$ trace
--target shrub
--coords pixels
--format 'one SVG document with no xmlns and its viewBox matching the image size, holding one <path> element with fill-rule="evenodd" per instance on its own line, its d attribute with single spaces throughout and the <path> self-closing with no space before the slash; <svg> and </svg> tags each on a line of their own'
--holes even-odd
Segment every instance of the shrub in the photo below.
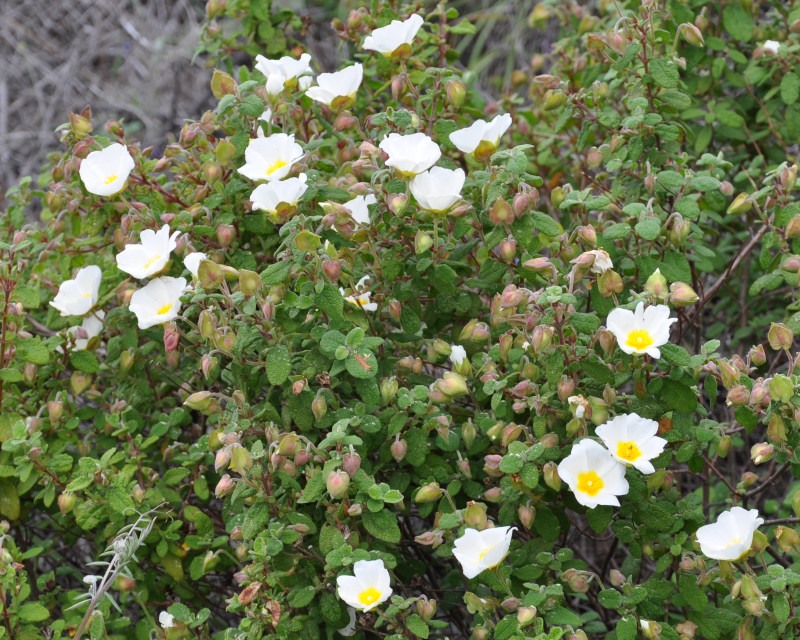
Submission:
<svg viewBox="0 0 800 640">
<path fill-rule="evenodd" d="M 335 25 L 357 63 L 313 83 L 309 58 L 296 49 L 284 60 L 283 26 L 303 26 L 294 14 L 269 12 L 269 3 L 211 1 L 204 46 L 221 57 L 210 83 L 219 103 L 162 150 L 140 147 L 117 121 L 97 131 L 89 111 L 71 115 L 49 170 L 12 190 L 2 219 L 0 359 L 0 547 L 0 638 L 333 638 L 337 633 L 369 638 L 774 638 L 794 635 L 797 592 L 797 396 L 793 333 L 800 324 L 796 299 L 800 210 L 793 199 L 798 167 L 786 161 L 798 139 L 797 9 L 763 3 L 652 2 L 540 3 L 529 16 L 531 28 L 562 32 L 551 52 L 536 52 L 492 103 L 459 65 L 454 45 L 487 29 L 441 4 L 429 12 L 379 3 Z M 234 69 L 230 56 L 239 47 L 253 55 L 260 42 L 271 56 Z M 44 201 L 39 222 L 26 222 L 35 198 Z"/>
</svg>

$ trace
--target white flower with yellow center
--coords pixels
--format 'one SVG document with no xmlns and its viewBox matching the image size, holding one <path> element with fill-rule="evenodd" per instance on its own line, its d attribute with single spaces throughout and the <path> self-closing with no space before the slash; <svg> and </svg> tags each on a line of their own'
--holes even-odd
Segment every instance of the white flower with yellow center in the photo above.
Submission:
<svg viewBox="0 0 800 640">
<path fill-rule="evenodd" d="M 262 210 L 274 215 L 282 204 L 284 208 L 294 207 L 307 190 L 307 176 L 304 172 L 299 176 L 271 182 L 257 186 L 250 196 L 253 209 Z"/>
<path fill-rule="evenodd" d="M 462 566 L 462 570 L 466 578 L 470 579 L 475 577 L 484 571 L 495 567 L 501 563 L 508 553 L 513 533 L 517 529 L 506 526 L 487 529 L 481 531 L 471 528 L 467 528 L 462 536 L 455 541 L 453 549 L 453 554 Z"/>
<path fill-rule="evenodd" d="M 118 193 L 125 187 L 126 181 L 135 164 L 125 145 L 114 143 L 101 150 L 91 152 L 86 158 L 81 161 L 79 172 L 80 177 L 87 191 L 95 195 L 108 196 Z"/>
<path fill-rule="evenodd" d="M 594 262 L 590 268 L 591 273 L 602 274 L 608 270 L 613 268 L 613 263 L 608 253 L 602 249 L 596 249 L 585 252 L 595 257 L 594 258 Z"/>
<path fill-rule="evenodd" d="M 625 309 L 617 308 L 611 311 L 608 315 L 605 327 L 614 334 L 621 349 L 628 354 L 647 354 L 657 359 L 661 357 L 659 347 L 669 342 L 670 327 L 678 318 L 669 318 L 670 312 L 668 307 L 664 305 L 648 306 L 645 310 L 643 302 L 639 302 L 634 312 Z"/>
<path fill-rule="evenodd" d="M 198 275 L 199 266 L 202 261 L 208 259 L 208 256 L 202 252 L 193 252 L 184 257 L 184 265 L 189 271 L 195 279 Z"/>
<path fill-rule="evenodd" d="M 488 156 L 496 150 L 502 137 L 512 124 L 512 117 L 508 114 L 497 115 L 491 122 L 478 120 L 468 127 L 454 131 L 449 136 L 450 140 L 458 149 L 464 153 L 484 156 Z"/>
<path fill-rule="evenodd" d="M 625 466 L 616 460 L 614 456 L 601 445 L 591 439 L 584 439 L 572 446 L 571 453 L 558 466 L 558 475 L 571 489 L 579 503 L 590 508 L 594 508 L 599 505 L 619 506 L 618 496 L 628 494 L 629 486 L 625 476 Z"/>
<path fill-rule="evenodd" d="M 340 71 L 332 73 L 322 73 L 317 78 L 317 86 L 312 86 L 306 91 L 306 95 L 313 100 L 329 106 L 340 107 L 353 102 L 363 79 L 363 67 L 359 62 Z"/>
<path fill-rule="evenodd" d="M 613 456 L 620 462 L 628 466 L 632 466 L 644 474 L 651 474 L 656 470 L 650 461 L 662 453 L 668 441 L 657 436 L 659 425 L 656 421 L 644 418 L 633 413 L 618 416 L 597 428 L 595 433 L 603 442 Z"/>
<path fill-rule="evenodd" d="M 756 509 L 747 510 L 737 506 L 728 511 L 721 513 L 715 523 L 702 526 L 697 530 L 696 535 L 703 554 L 710 558 L 718 560 L 736 561 L 748 553 L 752 545 L 754 533 L 764 522 Z"/>
<path fill-rule="evenodd" d="M 377 51 L 387 57 L 396 57 L 409 54 L 411 44 L 424 22 L 423 18 L 417 14 L 414 14 L 404 21 L 394 20 L 388 25 L 376 29 L 364 39 L 363 49 Z"/>
<path fill-rule="evenodd" d="M 159 615 L 158 621 L 163 630 L 169 629 L 174 627 L 174 616 L 166 611 L 162 611 Z"/>
<path fill-rule="evenodd" d="M 294 139 L 294 135 L 288 135 L 281 132 L 270 136 L 253 138 L 249 142 L 245 152 L 245 165 L 239 168 L 238 172 L 255 181 L 270 181 L 281 180 L 289 174 L 293 166 L 303 155 L 303 149 Z"/>
<path fill-rule="evenodd" d="M 359 224 L 366 225 L 370 224 L 370 219 L 368 205 L 377 204 L 377 199 L 372 193 L 365 196 L 360 195 L 342 204 L 349 212 L 355 222 Z"/>
<path fill-rule="evenodd" d="M 86 314 L 97 303 L 102 275 L 101 269 L 96 264 L 79 269 L 74 279 L 64 281 L 60 286 L 57 294 L 49 304 L 57 309 L 62 317 L 71 316 L 80 316 Z"/>
<path fill-rule="evenodd" d="M 366 311 L 376 311 L 378 307 L 377 303 L 371 302 L 371 297 L 372 293 L 368 290 L 365 290 L 365 283 L 371 278 L 368 276 L 363 276 L 358 282 L 354 288 L 354 292 L 352 295 L 344 297 L 345 301 Z M 340 287 L 340 293 L 344 296 L 345 290 Z"/>
<path fill-rule="evenodd" d="M 255 69 L 261 72 L 267 79 L 266 87 L 269 94 L 274 96 L 283 92 L 287 85 L 291 86 L 296 78 L 299 86 L 301 79 L 307 78 L 310 83 L 312 70 L 310 66 L 311 56 L 307 53 L 303 53 L 298 60 L 288 56 L 284 56 L 278 59 L 269 59 L 257 54 Z"/>
<path fill-rule="evenodd" d="M 376 607 L 388 599 L 392 593 L 390 585 L 390 576 L 382 560 L 365 561 L 360 559 L 353 566 L 354 576 L 337 576 L 337 593 L 344 602 L 355 609 L 366 612 Z"/>
<path fill-rule="evenodd" d="M 165 224 L 158 232 L 148 229 L 143 230 L 140 235 L 140 244 L 127 244 L 124 250 L 115 257 L 119 269 L 135 278 L 142 279 L 158 273 L 166 266 L 172 251 L 177 245 L 177 238 L 181 232 L 175 231 L 171 236 L 169 225 Z"/>
<path fill-rule="evenodd" d="M 171 321 L 179 315 L 181 307 L 180 297 L 187 288 L 186 278 L 160 277 L 150 281 L 146 286 L 134 292 L 131 298 L 129 308 L 137 316 L 139 329 L 144 329 Z"/>
<path fill-rule="evenodd" d="M 415 176 L 410 182 L 410 191 L 422 209 L 439 214 L 446 212 L 461 198 L 461 193 L 465 180 L 465 172 L 459 168 L 455 170 L 435 166 L 429 170 Z"/>
<path fill-rule="evenodd" d="M 764 51 L 774 55 L 778 53 L 780 46 L 780 42 L 772 40 L 768 40 L 763 43 L 762 48 Z"/>
<path fill-rule="evenodd" d="M 425 171 L 435 164 L 441 156 L 441 151 L 439 147 L 430 137 L 423 133 L 418 132 L 413 134 L 403 135 L 396 133 L 392 133 L 385 137 L 379 145 L 380 149 L 387 154 L 386 166 L 393 167 L 402 177 L 410 178 Z"/>
</svg>

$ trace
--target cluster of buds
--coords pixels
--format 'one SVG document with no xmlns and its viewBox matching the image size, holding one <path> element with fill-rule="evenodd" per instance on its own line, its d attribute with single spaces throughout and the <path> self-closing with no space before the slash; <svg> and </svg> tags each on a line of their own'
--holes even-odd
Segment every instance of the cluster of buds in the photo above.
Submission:
<svg viewBox="0 0 800 640">
<path fill-rule="evenodd" d="M 450 371 L 443 374 L 443 377 L 435 381 L 431 386 L 429 392 L 429 397 L 432 402 L 441 403 L 445 403 L 468 394 L 469 390 L 465 378 L 458 373 Z"/>
</svg>

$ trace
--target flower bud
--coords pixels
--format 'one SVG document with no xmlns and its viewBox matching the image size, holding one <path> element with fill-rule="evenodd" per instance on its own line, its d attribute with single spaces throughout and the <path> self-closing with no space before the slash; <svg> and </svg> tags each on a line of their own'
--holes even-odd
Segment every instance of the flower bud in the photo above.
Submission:
<svg viewBox="0 0 800 640">
<path fill-rule="evenodd" d="M 796 164 L 792 165 L 788 165 L 784 164 L 779 175 L 781 185 L 786 192 L 791 191 L 794 187 L 797 180 L 798 168 Z"/>
<path fill-rule="evenodd" d="M 784 527 L 783 525 L 776 527 L 775 534 L 775 538 L 778 545 L 784 553 L 792 553 L 800 547 L 800 535 L 794 528 L 788 527 Z"/>
<path fill-rule="evenodd" d="M 238 273 L 239 277 L 239 287 L 242 293 L 246 296 L 250 296 L 254 295 L 261 290 L 263 283 L 259 274 L 250 270 L 240 269 Z"/>
<path fill-rule="evenodd" d="M 343 497 L 347 494 L 350 482 L 350 477 L 344 470 L 337 470 L 330 473 L 326 479 L 326 488 L 332 499 L 338 499 Z"/>
<path fill-rule="evenodd" d="M 332 282 L 337 282 L 340 276 L 342 268 L 341 263 L 337 260 L 325 260 L 322 264 L 322 268 L 325 275 L 328 280 Z"/>
<path fill-rule="evenodd" d="M 225 274 L 221 266 L 210 260 L 201 260 L 198 270 L 198 280 L 203 288 L 207 291 L 213 291 L 221 286 L 225 279 Z M 201 335 L 203 335 L 203 329 L 201 326 Z"/>
<path fill-rule="evenodd" d="M 190 409 L 198 411 L 206 415 L 210 415 L 219 412 L 221 409 L 218 400 L 208 391 L 199 391 L 201 392 L 196 392 L 187 397 L 183 404 Z"/>
<path fill-rule="evenodd" d="M 220 479 L 215 488 L 215 496 L 220 499 L 228 495 L 232 492 L 235 487 L 235 481 L 231 478 L 229 474 L 224 474 Z"/>
<path fill-rule="evenodd" d="M 774 445 L 764 442 L 755 444 L 751 448 L 751 459 L 754 464 L 758 465 L 768 461 L 774 456 L 775 450 Z"/>
<path fill-rule="evenodd" d="M 733 407 L 742 406 L 748 404 L 750 397 L 750 391 L 744 385 L 735 385 L 729 389 L 726 401 L 727 406 L 735 406 Z"/>
<path fill-rule="evenodd" d="M 764 347 L 761 343 L 759 345 L 751 347 L 750 351 L 748 353 L 748 359 L 753 366 L 758 367 L 763 366 L 766 362 L 766 357 Z"/>
<path fill-rule="evenodd" d="M 771 348 L 776 351 L 783 350 L 788 350 L 792 347 L 793 341 L 793 332 L 789 327 L 781 323 L 771 323 L 771 324 L 767 337 Z"/>
<path fill-rule="evenodd" d="M 800 214 L 795 214 L 789 221 L 786 226 L 785 233 L 785 239 L 795 239 L 800 237 Z"/>
<path fill-rule="evenodd" d="M 439 499 L 444 493 L 437 482 L 432 482 L 420 487 L 416 494 L 414 499 L 416 503 L 426 503 L 433 502 Z"/>
<path fill-rule="evenodd" d="M 414 242 L 415 252 L 416 255 L 420 255 L 428 251 L 433 245 L 433 238 L 426 232 L 420 229 L 416 233 Z"/>
<path fill-rule="evenodd" d="M 592 576 L 587 572 L 578 570 L 574 568 L 570 568 L 563 572 L 560 579 L 567 584 L 572 590 L 578 593 L 586 593 L 589 589 Z"/>
<path fill-rule="evenodd" d="M 520 505 L 517 510 L 519 520 L 525 529 L 530 530 L 534 522 L 536 513 L 536 509 L 529 505 Z"/>
<path fill-rule="evenodd" d="M 362 504 L 355 503 L 350 505 L 350 506 L 347 510 L 347 514 L 352 517 L 356 517 L 361 515 L 363 510 Z"/>
<path fill-rule="evenodd" d="M 409 201 L 407 194 L 389 194 L 386 199 L 387 207 L 392 214 L 398 216 L 402 216 L 406 209 Z"/>
<path fill-rule="evenodd" d="M 342 456 L 342 467 L 346 472 L 352 478 L 360 468 L 361 464 L 361 457 L 351 446 L 351 450 Z"/>
<path fill-rule="evenodd" d="M 455 79 L 450 79 L 445 84 L 445 91 L 448 103 L 453 107 L 457 109 L 463 104 L 466 94 L 466 86 L 462 81 Z"/>
<path fill-rule="evenodd" d="M 794 385 L 792 379 L 782 374 L 778 374 L 772 377 L 768 384 L 770 396 L 774 399 L 776 399 L 783 403 L 788 403 L 794 394 Z"/>
<path fill-rule="evenodd" d="M 417 614 L 426 622 L 431 620 L 435 616 L 437 609 L 437 600 L 429 599 L 423 595 L 417 600 L 416 607 Z"/>
<path fill-rule="evenodd" d="M 563 91 L 557 90 L 548 90 L 545 95 L 544 104 L 543 106 L 545 111 L 556 110 L 566 103 L 567 97 Z"/>
<path fill-rule="evenodd" d="M 246 448 L 236 442 L 235 444 L 231 445 L 231 459 L 229 464 L 229 468 L 240 475 L 245 475 L 248 470 L 253 467 L 253 461 L 252 456 Z"/>
<path fill-rule="evenodd" d="M 526 606 L 520 607 L 517 611 L 517 621 L 520 626 L 525 626 L 531 623 L 535 618 L 537 614 L 537 608 L 534 606 Z"/>
<path fill-rule="evenodd" d="M 312 401 L 311 405 L 311 409 L 314 416 L 317 421 L 321 420 L 325 416 L 327 412 L 327 403 L 325 399 L 321 394 L 317 394 Z"/>
<path fill-rule="evenodd" d="M 740 481 L 742 488 L 746 489 L 752 486 L 757 483 L 759 479 L 758 475 L 752 472 L 748 471 L 742 474 Z"/>
<path fill-rule="evenodd" d="M 396 437 L 395 441 L 393 441 L 390 447 L 390 451 L 393 458 L 398 463 L 402 461 L 405 457 L 407 453 L 408 446 L 405 440 L 400 438 L 399 433 Z"/>
<path fill-rule="evenodd" d="M 721 182 L 720 188 L 720 192 L 724 195 L 729 197 L 733 195 L 734 191 L 734 187 L 730 182 L 726 180 Z"/>
<path fill-rule="evenodd" d="M 501 487 L 493 487 L 484 492 L 483 496 L 486 501 L 493 503 L 497 503 L 501 501 L 503 497 L 503 493 Z"/>
<path fill-rule="evenodd" d="M 542 354 L 551 345 L 555 330 L 554 327 L 545 325 L 539 325 L 534 328 L 532 335 L 531 344 L 534 352 L 538 355 Z"/>
<path fill-rule="evenodd" d="M 681 282 L 674 282 L 670 287 L 670 293 L 669 300 L 673 306 L 678 307 L 690 306 L 699 300 L 699 296 L 692 287 L 685 283 Z"/>
<path fill-rule="evenodd" d="M 561 480 L 558 474 L 556 462 L 548 461 L 543 465 L 543 475 L 546 485 L 553 490 L 557 492 L 561 491 Z"/>
<path fill-rule="evenodd" d="M 63 413 L 64 406 L 62 400 L 52 400 L 47 403 L 47 408 L 49 421 L 51 425 L 56 424 L 60 419 Z"/>
<path fill-rule="evenodd" d="M 62 515 L 66 515 L 72 511 L 77 501 L 76 496 L 72 493 L 66 492 L 59 494 L 57 501 L 58 507 Z"/>
<path fill-rule="evenodd" d="M 566 402 L 569 397 L 573 395 L 575 388 L 575 383 L 572 379 L 565 376 L 562 376 L 557 385 L 557 390 L 559 399 L 563 402 Z"/>
<path fill-rule="evenodd" d="M 464 328 L 461 332 L 459 338 L 459 343 L 468 342 L 474 342 L 478 343 L 487 341 L 491 337 L 491 333 L 489 327 L 486 323 L 475 320 L 471 320 Z"/>
<path fill-rule="evenodd" d="M 644 286 L 645 291 L 656 300 L 664 300 L 667 295 L 667 279 L 661 274 L 660 269 L 657 268 L 650 276 L 647 280 Z"/>
<path fill-rule="evenodd" d="M 434 530 L 436 531 L 425 532 L 415 537 L 415 542 L 427 546 L 431 546 L 434 550 L 443 543 L 444 532 L 440 530 Z"/>
<path fill-rule="evenodd" d="M 734 215 L 745 214 L 751 210 L 753 202 L 749 194 L 745 193 L 739 193 L 727 209 L 727 214 Z"/>
<path fill-rule="evenodd" d="M 514 221 L 515 217 L 514 209 L 506 200 L 499 196 L 489 210 L 489 218 L 492 223 L 498 225 L 509 225 Z"/>
<path fill-rule="evenodd" d="M 487 511 L 487 507 L 485 504 L 473 501 L 469 501 L 463 512 L 464 523 L 468 526 L 480 530 L 485 529 L 488 522 Z"/>
<path fill-rule="evenodd" d="M 597 282 L 599 291 L 603 297 L 608 297 L 622 292 L 624 287 L 621 276 L 612 269 L 608 269 L 603 273 L 598 276 Z"/>
<path fill-rule="evenodd" d="M 229 224 L 219 224 L 216 229 L 216 235 L 218 241 L 222 247 L 229 247 L 236 235 L 236 230 L 234 226 Z"/>
<path fill-rule="evenodd" d="M 91 120 L 91 110 L 88 114 L 85 112 L 79 115 L 74 113 L 69 113 L 70 130 L 77 139 L 85 138 L 94 129 Z"/>
<path fill-rule="evenodd" d="M 226 95 L 231 95 L 235 94 L 236 88 L 236 82 L 232 76 L 222 71 L 215 69 L 212 76 L 211 85 L 212 93 L 216 99 L 220 100 Z M 218 0 L 209 0 L 208 4 L 217 3 L 220 1 Z"/>
<path fill-rule="evenodd" d="M 471 420 L 468 419 L 462 426 L 461 433 L 462 438 L 466 447 L 470 448 L 474 442 L 475 438 L 477 434 L 477 430 Z"/>
<path fill-rule="evenodd" d="M 460 375 L 452 371 L 450 372 L 445 372 L 442 379 L 437 380 L 435 384 L 436 389 L 450 398 L 457 398 L 468 394 L 468 387 L 464 378 Z"/>
<path fill-rule="evenodd" d="M 704 39 L 701 31 L 696 25 L 689 23 L 683 23 L 678 27 L 678 31 L 686 42 L 693 46 L 700 47 L 704 47 Z"/>
<path fill-rule="evenodd" d="M 719 440 L 716 446 L 716 454 L 721 458 L 726 458 L 729 452 L 731 445 L 732 441 L 731 436 L 727 435 L 722 435 Z"/>
</svg>

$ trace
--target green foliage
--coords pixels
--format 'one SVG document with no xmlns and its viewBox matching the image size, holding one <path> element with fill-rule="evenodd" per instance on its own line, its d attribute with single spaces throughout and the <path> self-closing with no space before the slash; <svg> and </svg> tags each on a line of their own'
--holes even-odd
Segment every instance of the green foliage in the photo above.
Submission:
<svg viewBox="0 0 800 640">
<path fill-rule="evenodd" d="M 797 167 L 789 162 L 799 140 L 798 6 L 775 2 L 541 2 L 516 29 L 547 31 L 554 44 L 509 74 L 508 88 L 489 103 L 472 70 L 461 72 L 458 54 L 484 50 L 481 21 L 442 4 L 428 13 L 407 57 L 390 58 L 360 48 L 365 35 L 412 10 L 382 1 L 334 22 L 344 52 L 364 65 L 364 81 L 351 104 L 321 106 L 289 82 L 278 95 L 267 95 L 263 74 L 239 60 L 299 54 L 308 23 L 291 11 L 261 0 L 209 1 L 202 46 L 220 68 L 211 81 L 219 106 L 186 126 L 162 154 L 128 139 L 119 122 L 91 132 L 90 113 L 72 114 L 46 172 L 11 189 L 0 230 L 0 638 L 89 638 L 329 639 L 351 619 L 335 585 L 359 561 L 380 559 L 391 573 L 392 597 L 354 620 L 356 637 L 464 639 L 795 637 L 800 599 L 798 457 L 800 408 L 792 333 L 800 331 Z M 648 476 L 630 467 L 620 506 L 584 507 L 556 470 L 575 444 L 614 417 L 632 413 L 657 421 L 666 445 Z M 117 268 L 116 256 L 142 232 L 166 224 L 183 234 L 160 275 L 189 277 L 180 260 L 194 250 L 206 254 L 173 322 L 140 329 L 128 305 L 141 284 Z M 443 150 L 439 166 L 465 169 L 461 199 L 446 212 L 427 213 L 376 148 L 389 133 L 428 133 Z M 292 133 L 304 149 L 291 174 L 306 173 L 308 189 L 294 206 L 267 211 L 252 206 L 254 183 L 239 172 L 249 143 L 258 133 Z M 625 353 L 607 327 L 609 312 L 638 304 L 667 304 L 677 321 L 658 359 Z M 695 532 L 734 504 L 757 509 L 765 519 L 747 557 L 731 563 L 703 556 Z M 89 264 L 104 272 L 96 308 L 105 312 L 99 335 L 90 336 L 50 306 L 61 284 Z M 466 579 L 452 549 L 466 528 L 516 527 L 509 555 L 495 568 Z M 136 165 L 120 195 L 93 196 L 82 185 L 77 163 L 114 141 L 127 144 Z M 145 512 L 155 516 L 124 568 L 100 595 L 82 581 L 100 555 Z M 459 152 L 448 135 L 497 110 L 512 114 L 510 133 L 472 155 Z M 376 197 L 368 223 L 357 223 L 343 204 L 368 192 Z M 37 198 L 43 204 L 39 221 L 27 224 Z"/>
</svg>

